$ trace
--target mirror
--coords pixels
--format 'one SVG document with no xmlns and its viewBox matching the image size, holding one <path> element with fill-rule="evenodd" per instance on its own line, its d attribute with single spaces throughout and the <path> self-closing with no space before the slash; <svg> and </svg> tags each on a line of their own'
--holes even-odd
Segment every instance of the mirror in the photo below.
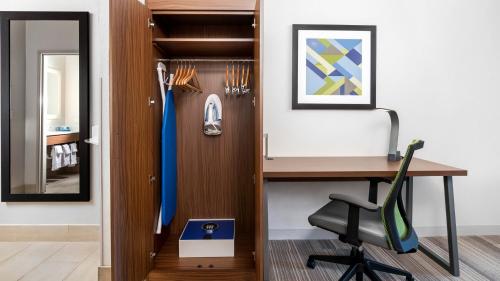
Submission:
<svg viewBox="0 0 500 281">
<path fill-rule="evenodd" d="M 2 201 L 90 201 L 89 180 L 89 145 L 83 141 L 88 138 L 88 49 L 88 13 L 42 12 L 1 12 L 1 81 L 2 97 L 1 101 L 2 179 Z"/>
</svg>

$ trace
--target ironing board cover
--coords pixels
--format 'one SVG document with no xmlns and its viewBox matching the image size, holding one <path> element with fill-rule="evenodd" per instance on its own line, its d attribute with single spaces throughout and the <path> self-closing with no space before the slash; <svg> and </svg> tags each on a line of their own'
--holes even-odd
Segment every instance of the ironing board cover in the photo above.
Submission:
<svg viewBox="0 0 500 281">
<path fill-rule="evenodd" d="M 162 199 L 162 221 L 163 225 L 168 225 L 172 220 L 176 211 L 176 204 L 177 194 L 176 187 L 177 183 L 176 142 L 176 117 L 174 101 L 174 95 L 172 90 L 168 90 L 165 99 L 164 112 L 162 126 L 161 149 L 161 157 L 162 163 L 161 167 Z"/>
</svg>

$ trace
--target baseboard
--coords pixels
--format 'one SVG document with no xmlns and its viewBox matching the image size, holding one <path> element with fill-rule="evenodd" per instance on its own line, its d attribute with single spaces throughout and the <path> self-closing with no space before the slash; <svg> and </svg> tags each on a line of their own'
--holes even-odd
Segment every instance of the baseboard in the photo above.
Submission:
<svg viewBox="0 0 500 281">
<path fill-rule="evenodd" d="M 316 228 L 312 229 L 269 229 L 269 240 L 316 240 L 337 239 L 337 235 L 321 229 Z M 457 227 L 457 232 L 459 236 L 482 235 L 500 235 L 500 225 L 493 226 L 461 226 Z M 414 227 L 419 237 L 444 236 L 448 233 L 446 227 Z"/>
<path fill-rule="evenodd" d="M 460 236 L 485 235 L 500 235 L 500 225 L 477 225 L 475 226 L 457 226 L 457 235 Z M 415 230 L 419 236 L 423 237 L 438 236 L 443 236 L 447 235 L 447 229 L 444 225 L 443 227 L 415 227 Z"/>
<path fill-rule="evenodd" d="M 269 240 L 320 240 L 333 239 L 337 239 L 337 235 L 327 231 L 318 228 L 316 229 L 269 229 Z"/>
<path fill-rule="evenodd" d="M 100 233 L 100 229 L 99 225 L 0 225 L 0 241 L 99 241 Z"/>
<path fill-rule="evenodd" d="M 99 266 L 98 271 L 98 281 L 110 281 L 112 280 L 111 275 L 111 267 L 109 266 Z"/>
</svg>

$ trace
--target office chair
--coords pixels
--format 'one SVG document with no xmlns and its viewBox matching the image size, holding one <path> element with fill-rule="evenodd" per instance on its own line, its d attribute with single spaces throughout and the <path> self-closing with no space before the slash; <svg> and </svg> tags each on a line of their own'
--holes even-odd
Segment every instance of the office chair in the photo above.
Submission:
<svg viewBox="0 0 500 281">
<path fill-rule="evenodd" d="M 350 256 L 337 256 L 311 255 L 306 263 L 308 267 L 314 269 L 317 261 L 321 261 L 349 265 L 348 269 L 338 281 L 347 281 L 356 275 L 356 281 L 362 281 L 364 274 L 374 281 L 383 280 L 374 272 L 377 271 L 404 276 L 408 280 L 414 280 L 411 273 L 406 271 L 365 258 L 362 243 L 364 242 L 395 251 L 399 254 L 416 252 L 418 247 L 418 238 L 411 224 L 407 219 L 401 194 L 407 171 L 415 150 L 423 148 L 424 142 L 420 140 L 415 140 L 409 145 L 397 175 L 392 182 L 392 186 L 382 207 L 367 201 L 361 200 L 348 195 L 330 194 L 330 202 L 308 218 L 311 225 L 339 234 L 339 240 L 352 246 Z"/>
</svg>

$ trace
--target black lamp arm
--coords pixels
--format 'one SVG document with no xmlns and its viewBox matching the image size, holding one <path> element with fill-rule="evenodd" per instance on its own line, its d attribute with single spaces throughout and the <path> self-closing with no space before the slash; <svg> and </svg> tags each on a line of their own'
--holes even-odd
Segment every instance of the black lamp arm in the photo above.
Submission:
<svg viewBox="0 0 500 281">
<path fill-rule="evenodd" d="M 389 114 L 391 122 L 390 140 L 389 144 L 388 159 L 390 161 L 398 161 L 402 158 L 400 153 L 401 152 L 397 150 L 398 143 L 399 129 L 399 120 L 397 112 L 395 110 L 383 108 L 377 108 L 385 111 Z"/>
</svg>

